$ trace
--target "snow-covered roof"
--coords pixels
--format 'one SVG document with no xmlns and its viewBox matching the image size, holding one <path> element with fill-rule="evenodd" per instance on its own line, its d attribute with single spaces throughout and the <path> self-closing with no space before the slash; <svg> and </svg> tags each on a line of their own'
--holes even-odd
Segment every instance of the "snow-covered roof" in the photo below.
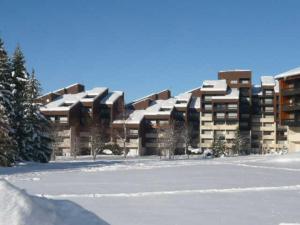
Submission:
<svg viewBox="0 0 300 225">
<path fill-rule="evenodd" d="M 220 96 L 212 96 L 212 99 L 216 100 L 223 99 L 239 99 L 239 89 L 237 88 L 232 88 L 230 89 L 229 89 L 226 95 Z"/>
<path fill-rule="evenodd" d="M 151 107 L 150 105 L 145 111 L 145 115 L 170 115 L 174 107 L 176 100 L 175 98 L 169 98 L 171 99 L 163 100 L 157 100 L 151 103 Z"/>
<path fill-rule="evenodd" d="M 114 92 L 109 92 L 107 96 L 101 100 L 101 104 L 110 105 L 114 104 L 114 103 L 119 97 L 123 95 L 123 92 L 121 91 L 112 91 Z"/>
<path fill-rule="evenodd" d="M 231 70 L 222 70 L 218 72 L 251 72 L 251 70 L 247 69 L 233 69 Z"/>
<path fill-rule="evenodd" d="M 201 107 L 201 98 L 199 97 L 192 97 L 192 98 L 189 108 L 200 109 Z"/>
<path fill-rule="evenodd" d="M 146 96 L 133 100 L 131 103 L 136 103 L 142 101 L 151 97 L 160 93 L 167 91 L 170 91 L 167 89 L 166 89 L 156 92 L 150 94 Z"/>
<path fill-rule="evenodd" d="M 222 79 L 224 80 L 207 80 L 203 81 L 203 83 L 201 87 L 201 91 L 226 91 L 227 89 L 227 85 L 226 80 Z"/>
<path fill-rule="evenodd" d="M 144 114 L 145 110 L 133 110 L 129 115 L 127 119 L 125 120 L 125 124 L 139 124 L 142 120 L 144 118 Z M 113 124 L 123 124 L 123 120 L 119 119 L 113 121 Z"/>
<path fill-rule="evenodd" d="M 275 86 L 275 80 L 273 76 L 261 76 L 261 82 L 262 86 Z"/>
<path fill-rule="evenodd" d="M 77 94 L 72 94 L 75 95 L 80 95 L 80 97 L 83 93 L 83 97 L 79 100 L 82 102 L 90 102 L 94 101 L 94 98 L 97 97 L 97 96 L 102 94 L 108 90 L 108 88 L 104 87 L 98 87 L 94 88 L 85 92 L 81 92 Z"/>
<path fill-rule="evenodd" d="M 192 93 L 184 93 L 180 94 L 176 96 L 175 97 L 175 107 L 187 107 L 188 103 L 189 103 L 192 96 Z"/>
<path fill-rule="evenodd" d="M 95 88 L 88 91 L 82 92 L 75 94 L 65 94 L 57 98 L 56 100 L 49 103 L 42 107 L 41 108 L 42 111 L 67 111 L 71 109 L 76 103 L 81 102 L 92 102 L 96 96 L 97 96 L 103 93 L 108 89 L 104 87 L 98 87 L 100 88 Z"/>
<path fill-rule="evenodd" d="M 275 76 L 275 79 L 279 79 L 291 76 L 300 75 L 300 67 L 296 67 L 298 68 L 295 68 L 291 70 L 281 73 Z"/>
<path fill-rule="evenodd" d="M 128 116 L 130 117 L 126 120 L 126 124 L 139 124 L 142 120 L 144 118 L 144 114 L 145 110 L 135 110 Z"/>
<path fill-rule="evenodd" d="M 201 85 L 200 87 L 197 87 L 187 91 L 184 93 L 192 93 L 193 91 L 200 90 L 201 89 Z"/>
</svg>

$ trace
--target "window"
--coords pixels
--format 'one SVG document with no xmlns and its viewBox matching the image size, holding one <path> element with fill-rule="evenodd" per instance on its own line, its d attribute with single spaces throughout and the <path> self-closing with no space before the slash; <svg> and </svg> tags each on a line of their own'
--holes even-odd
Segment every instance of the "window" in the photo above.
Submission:
<svg viewBox="0 0 300 225">
<path fill-rule="evenodd" d="M 265 112 L 274 112 L 274 108 L 272 107 L 265 107 Z"/>
<path fill-rule="evenodd" d="M 212 122 L 208 121 L 202 121 L 202 125 L 205 126 L 213 125 L 212 124 Z"/>
<path fill-rule="evenodd" d="M 60 123 L 67 123 L 68 122 L 68 118 L 64 116 L 60 116 L 59 119 Z"/>
<path fill-rule="evenodd" d="M 129 132 L 129 134 L 136 135 L 138 134 L 138 130 L 136 129 L 130 129 Z"/>
<path fill-rule="evenodd" d="M 216 118 L 225 118 L 225 113 L 216 113 Z"/>
<path fill-rule="evenodd" d="M 265 99 L 265 103 L 268 104 L 273 104 L 273 99 Z"/>
<path fill-rule="evenodd" d="M 247 119 L 251 116 L 248 114 L 241 114 L 241 118 L 246 119 Z"/>
<path fill-rule="evenodd" d="M 215 121 L 215 123 L 213 124 L 218 125 L 225 125 L 225 121 Z"/>
<path fill-rule="evenodd" d="M 272 127 L 273 125 L 273 123 L 264 123 L 264 126 L 267 127 Z"/>
<path fill-rule="evenodd" d="M 168 125 L 169 123 L 169 121 L 167 120 L 160 120 L 159 123 L 161 125 Z"/>
<path fill-rule="evenodd" d="M 228 104 L 228 109 L 237 109 L 237 104 Z"/>
<path fill-rule="evenodd" d="M 204 109 L 207 110 L 211 110 L 212 109 L 212 105 L 210 104 L 205 104 L 205 105 Z"/>
<path fill-rule="evenodd" d="M 226 108 L 225 104 L 215 104 L 215 109 L 218 110 L 225 110 Z"/>
<path fill-rule="evenodd" d="M 238 80 L 231 80 L 230 83 L 233 84 L 238 84 Z"/>
<path fill-rule="evenodd" d="M 250 80 L 248 79 L 240 79 L 240 83 L 243 84 L 249 84 L 250 82 Z"/>
<path fill-rule="evenodd" d="M 208 135 L 212 135 L 212 131 L 210 130 L 202 130 L 202 134 Z"/>
<path fill-rule="evenodd" d="M 212 100 L 212 96 L 204 96 L 204 100 L 207 101 L 211 101 Z"/>
<path fill-rule="evenodd" d="M 271 90 L 266 90 L 265 93 L 267 95 L 273 95 L 273 91 Z"/>
<path fill-rule="evenodd" d="M 237 118 L 238 117 L 237 113 L 228 113 L 228 117 L 231 118 Z"/>
</svg>

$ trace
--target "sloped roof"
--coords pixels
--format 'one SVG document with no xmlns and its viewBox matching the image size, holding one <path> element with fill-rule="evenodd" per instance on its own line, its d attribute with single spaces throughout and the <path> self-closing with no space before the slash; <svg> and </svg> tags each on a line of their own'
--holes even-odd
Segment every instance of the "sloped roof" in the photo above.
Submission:
<svg viewBox="0 0 300 225">
<path fill-rule="evenodd" d="M 275 79 L 279 79 L 287 77 L 292 76 L 300 75 L 300 67 L 298 67 L 293 69 L 292 69 L 285 72 L 279 74 L 275 76 Z"/>
</svg>

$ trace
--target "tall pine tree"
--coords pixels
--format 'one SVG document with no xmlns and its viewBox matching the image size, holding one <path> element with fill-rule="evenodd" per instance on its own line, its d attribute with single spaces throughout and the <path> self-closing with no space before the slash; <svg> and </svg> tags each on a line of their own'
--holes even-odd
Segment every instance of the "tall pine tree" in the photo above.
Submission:
<svg viewBox="0 0 300 225">
<path fill-rule="evenodd" d="M 3 42 L 0 38 L 0 165 L 6 166 L 10 166 L 14 161 L 16 155 L 15 148 L 15 144 L 13 140 L 14 129 L 12 127 L 12 123 L 14 116 L 12 91 L 13 85 L 11 73 L 11 67 L 7 53 L 4 48 Z"/>
<path fill-rule="evenodd" d="M 14 100 L 13 104 L 13 108 L 15 113 L 14 115 L 13 126 L 15 133 L 14 138 L 17 144 L 18 158 L 20 160 L 29 160 L 28 156 L 26 153 L 26 134 L 25 108 L 26 108 L 25 104 L 27 99 L 26 92 L 26 88 L 28 81 L 28 74 L 25 67 L 25 60 L 22 52 L 19 46 L 18 46 L 15 51 L 13 55 L 12 62 L 12 77 L 14 86 L 12 92 Z"/>
<path fill-rule="evenodd" d="M 25 122 L 25 130 L 26 134 L 25 143 L 25 150 L 27 159 L 40 162 L 48 162 L 51 156 L 52 152 L 50 148 L 50 139 L 47 134 L 48 134 L 49 124 L 48 120 L 42 115 L 39 109 L 39 105 L 34 101 L 40 94 L 40 84 L 36 78 L 34 70 L 28 80 L 26 87 L 26 100 L 24 105 L 25 107 L 25 112 L 24 116 Z"/>
</svg>

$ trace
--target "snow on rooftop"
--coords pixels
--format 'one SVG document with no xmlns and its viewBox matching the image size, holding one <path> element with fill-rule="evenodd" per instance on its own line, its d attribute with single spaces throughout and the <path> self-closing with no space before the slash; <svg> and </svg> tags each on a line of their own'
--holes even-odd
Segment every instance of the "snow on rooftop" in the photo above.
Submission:
<svg viewBox="0 0 300 225">
<path fill-rule="evenodd" d="M 192 96 L 192 93 L 188 93 L 187 92 L 180 94 L 176 96 L 175 97 L 175 106 L 178 107 L 187 107 L 188 103 L 189 103 Z"/>
<path fill-rule="evenodd" d="M 42 111 L 67 111 L 77 103 L 80 101 L 81 102 L 90 102 L 94 100 L 94 98 L 100 94 L 104 93 L 104 92 L 108 89 L 104 87 L 100 87 L 98 88 L 94 88 L 88 91 L 75 94 L 64 94 L 54 101 L 51 102 L 42 107 L 41 108 Z"/>
<path fill-rule="evenodd" d="M 139 124 L 142 120 L 144 118 L 144 114 L 145 110 L 133 110 L 129 115 L 125 122 L 125 124 Z M 123 120 L 122 119 L 118 119 L 113 121 L 113 124 L 123 124 Z"/>
<path fill-rule="evenodd" d="M 66 88 L 65 86 L 65 89 L 78 85 L 83 85 L 79 83 L 74 83 L 70 85 L 69 84 Z"/>
<path fill-rule="evenodd" d="M 170 91 L 167 89 L 165 89 L 163 90 L 149 94 L 149 95 L 136 99 L 131 102 L 131 104 L 140 102 L 141 101 L 142 101 L 151 97 L 154 95 L 167 91 Z"/>
<path fill-rule="evenodd" d="M 291 76 L 300 75 L 300 67 L 296 67 L 298 68 L 295 68 L 291 70 L 284 72 L 275 76 L 275 79 L 278 79 L 287 77 Z"/>
<path fill-rule="evenodd" d="M 218 72 L 251 72 L 251 70 L 247 69 L 233 69 L 231 70 L 222 70 Z"/>
<path fill-rule="evenodd" d="M 139 124 L 142 120 L 144 118 L 144 114 L 145 110 L 135 110 L 128 116 L 130 117 L 126 120 L 126 124 Z"/>
<path fill-rule="evenodd" d="M 145 115 L 170 115 L 174 107 L 176 100 L 175 98 L 169 98 L 171 99 L 163 100 L 159 100 L 153 101 L 149 107 L 145 110 Z"/>
<path fill-rule="evenodd" d="M 123 92 L 121 91 L 116 91 L 112 92 L 109 92 L 107 96 L 101 100 L 101 104 L 110 105 L 114 104 L 114 103 L 119 97 L 123 95 Z"/>
<path fill-rule="evenodd" d="M 261 84 L 264 86 L 275 86 L 275 81 L 274 77 L 270 76 L 261 76 Z"/>
<path fill-rule="evenodd" d="M 197 87 L 187 91 L 184 93 L 192 93 L 193 91 L 200 90 L 201 89 L 201 85 L 200 87 Z"/>
<path fill-rule="evenodd" d="M 182 93 L 176 96 L 175 95 L 176 100 L 183 101 L 189 101 L 192 95 L 193 94 L 189 93 L 185 92 L 186 93 Z"/>
<path fill-rule="evenodd" d="M 230 89 L 229 89 L 226 95 L 220 96 L 213 96 L 212 99 L 239 99 L 239 89 L 237 88 L 232 88 Z"/>
<path fill-rule="evenodd" d="M 226 80 L 222 79 L 224 80 L 204 80 L 202 85 L 201 87 L 201 91 L 226 91 L 227 89 L 227 85 Z"/>
</svg>

